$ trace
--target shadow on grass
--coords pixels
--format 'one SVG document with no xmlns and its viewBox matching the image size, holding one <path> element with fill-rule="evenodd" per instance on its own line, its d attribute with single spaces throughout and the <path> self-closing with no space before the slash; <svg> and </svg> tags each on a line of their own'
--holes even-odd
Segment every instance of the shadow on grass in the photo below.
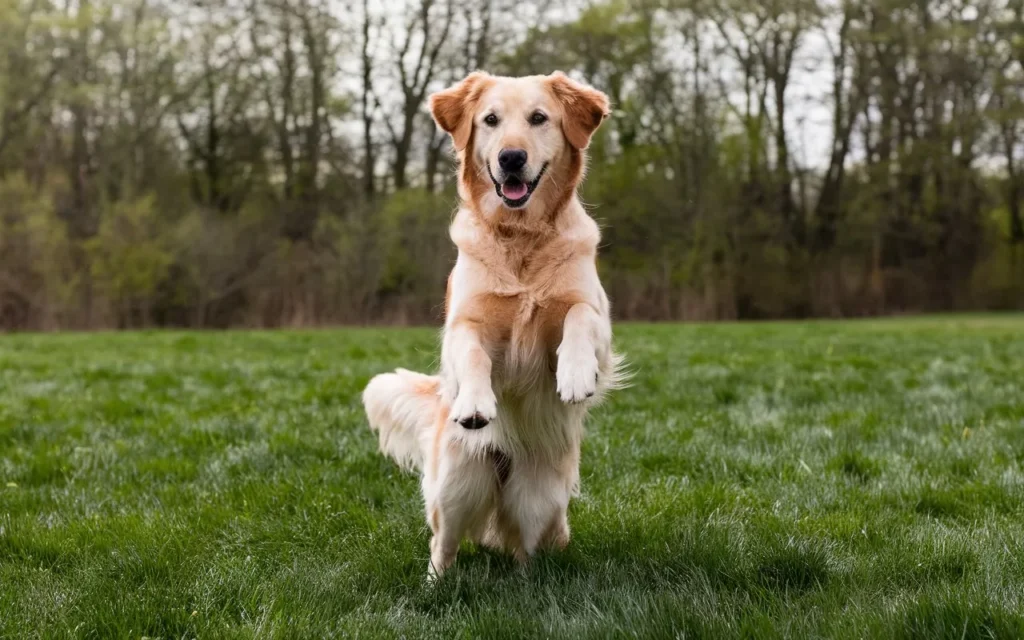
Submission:
<svg viewBox="0 0 1024 640">
<path fill-rule="evenodd" d="M 619 594 L 685 593 L 695 589 L 758 601 L 825 590 L 833 576 L 833 560 L 829 547 L 812 540 L 797 541 L 772 535 L 763 539 L 743 540 L 732 529 L 717 526 L 681 527 L 670 532 L 656 528 L 654 532 L 639 526 L 601 532 L 589 531 L 577 537 L 564 552 L 539 553 L 526 568 L 520 567 L 508 554 L 465 546 L 454 566 L 434 588 L 420 590 L 414 600 L 418 612 L 436 614 L 458 607 L 476 609 L 501 600 L 533 601 L 541 594 L 578 594 L 572 598 L 559 597 L 559 606 L 566 615 L 583 614 L 588 607 Z"/>
</svg>

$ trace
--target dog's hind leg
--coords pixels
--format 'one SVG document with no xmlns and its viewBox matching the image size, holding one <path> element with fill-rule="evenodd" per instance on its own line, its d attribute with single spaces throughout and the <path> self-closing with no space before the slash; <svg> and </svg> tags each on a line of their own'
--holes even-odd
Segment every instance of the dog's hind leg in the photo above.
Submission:
<svg viewBox="0 0 1024 640">
<path fill-rule="evenodd" d="M 541 548 L 551 549 L 560 551 L 565 549 L 568 545 L 570 540 L 570 531 L 568 523 L 568 510 L 566 508 L 555 515 L 542 537 L 539 544 Z"/>
<path fill-rule="evenodd" d="M 454 562 L 460 543 L 468 532 L 478 529 L 486 523 L 495 504 L 497 489 L 493 468 L 486 457 L 465 452 L 457 443 L 445 442 L 442 437 L 439 447 L 436 473 L 424 477 L 424 494 L 428 512 L 428 520 L 434 534 L 430 544 L 431 556 L 428 570 L 431 577 L 437 578 Z M 462 428 L 452 424 L 451 428 Z"/>
<path fill-rule="evenodd" d="M 571 455 L 559 464 L 534 461 L 516 462 L 511 475 L 501 494 L 502 509 L 507 518 L 516 523 L 519 535 L 519 547 L 516 551 L 517 559 L 525 562 L 542 544 L 563 548 L 568 544 L 569 531 L 566 516 L 571 492 L 575 482 L 575 456 Z"/>
</svg>

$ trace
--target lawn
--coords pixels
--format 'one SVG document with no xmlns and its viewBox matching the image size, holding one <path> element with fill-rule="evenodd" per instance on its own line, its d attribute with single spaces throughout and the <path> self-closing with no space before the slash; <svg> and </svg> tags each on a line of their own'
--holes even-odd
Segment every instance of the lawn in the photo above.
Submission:
<svg viewBox="0 0 1024 640">
<path fill-rule="evenodd" d="M 358 398 L 370 375 L 400 365 L 429 371 L 437 359 L 433 330 L 0 335 L 0 637 L 474 637 L 670 637 L 1007 638 L 1024 636 L 1024 316 L 965 316 L 884 321 L 618 327 L 618 342 L 636 372 L 633 384 L 592 415 L 583 452 L 582 491 L 571 507 L 572 542 L 566 552 L 539 556 L 524 573 L 502 555 L 465 547 L 454 569 L 437 586 L 425 582 L 428 537 L 416 479 L 377 453 Z"/>
</svg>

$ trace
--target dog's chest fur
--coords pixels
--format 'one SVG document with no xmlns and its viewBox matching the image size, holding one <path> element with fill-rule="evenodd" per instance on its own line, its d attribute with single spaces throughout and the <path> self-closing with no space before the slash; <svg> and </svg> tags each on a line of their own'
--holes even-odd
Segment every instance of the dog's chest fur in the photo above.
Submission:
<svg viewBox="0 0 1024 640">
<path fill-rule="evenodd" d="M 481 333 L 492 358 L 495 382 L 506 392 L 525 391 L 553 377 L 556 365 L 556 352 L 561 340 L 563 323 L 569 308 L 583 300 L 572 278 L 566 278 L 566 271 L 574 261 L 585 259 L 586 246 L 563 237 L 529 237 L 497 238 L 470 248 L 469 253 L 486 272 L 484 289 L 470 300 L 467 309 L 482 327 Z"/>
<path fill-rule="evenodd" d="M 597 225 L 575 201 L 553 220 L 534 224 L 524 219 L 506 234 L 470 209 L 460 209 L 450 231 L 460 254 L 450 279 L 446 304 L 446 332 L 464 323 L 471 327 L 491 360 L 491 386 L 497 398 L 497 419 L 481 430 L 458 430 L 456 438 L 472 450 L 485 451 L 489 446 L 517 458 L 526 455 L 555 461 L 578 449 L 586 405 L 563 403 L 556 390 L 557 352 L 562 341 L 565 319 L 571 308 L 582 302 L 600 309 L 602 302 L 595 262 L 600 234 Z M 458 391 L 450 374 L 445 374 L 444 394 L 453 399 Z M 442 354 L 442 371 L 451 371 Z"/>
</svg>

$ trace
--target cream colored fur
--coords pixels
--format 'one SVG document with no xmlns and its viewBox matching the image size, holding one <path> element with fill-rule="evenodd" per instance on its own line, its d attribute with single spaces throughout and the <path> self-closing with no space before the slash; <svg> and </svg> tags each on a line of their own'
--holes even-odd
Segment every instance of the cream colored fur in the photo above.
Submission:
<svg viewBox="0 0 1024 640">
<path fill-rule="evenodd" d="M 459 191 L 462 201 L 450 231 L 459 255 L 449 279 L 439 375 L 429 376 L 401 370 L 376 376 L 362 396 L 371 427 L 379 432 L 381 449 L 401 464 L 420 469 L 427 521 L 432 530 L 430 575 L 438 576 L 452 563 L 463 537 L 513 553 L 524 561 L 542 546 L 562 548 L 569 542 L 568 503 L 577 488 L 580 450 L 585 414 L 608 391 L 621 383 L 620 360 L 613 351 L 609 304 L 595 269 L 600 230 L 579 203 L 575 190 L 583 174 L 583 150 L 609 109 L 606 96 L 561 74 L 505 79 L 476 72 L 455 86 L 431 97 L 431 110 L 439 125 L 451 134 L 460 159 Z M 497 153 L 510 146 L 528 151 L 526 179 L 541 178 L 525 206 L 510 209 L 498 195 L 486 171 L 498 166 Z M 488 423 L 477 430 L 462 426 L 475 420 Z M 537 111 L 548 119 L 537 125 Z"/>
</svg>

